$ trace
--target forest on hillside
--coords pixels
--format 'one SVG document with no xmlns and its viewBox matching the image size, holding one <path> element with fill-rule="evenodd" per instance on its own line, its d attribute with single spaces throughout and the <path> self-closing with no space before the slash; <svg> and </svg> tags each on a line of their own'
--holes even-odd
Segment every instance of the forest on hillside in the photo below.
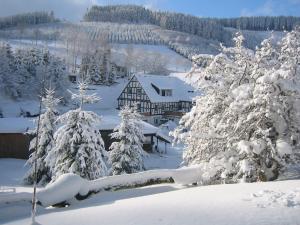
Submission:
<svg viewBox="0 0 300 225">
<path fill-rule="evenodd" d="M 84 21 L 110 22 L 119 23 L 132 23 L 139 24 L 143 23 L 157 25 L 165 29 L 183 32 L 200 36 L 204 38 L 224 41 L 227 31 L 223 27 L 230 27 L 245 30 L 256 30 L 263 31 L 272 30 L 279 31 L 292 30 L 296 25 L 300 24 L 300 18 L 291 16 L 265 16 L 251 17 L 229 18 L 220 19 L 214 18 L 200 18 L 195 16 L 179 13 L 156 11 L 148 9 L 142 6 L 130 5 L 112 5 L 108 6 L 92 6 L 84 16 Z"/>
<path fill-rule="evenodd" d="M 10 16 L 4 17 L 0 17 L 0 29 L 8 28 L 13 27 L 23 27 L 27 25 L 34 25 L 46 23 L 56 22 L 60 21 L 54 17 L 54 13 L 53 11 L 49 12 L 41 11 L 39 12 L 34 12 L 18 14 Z"/>
</svg>

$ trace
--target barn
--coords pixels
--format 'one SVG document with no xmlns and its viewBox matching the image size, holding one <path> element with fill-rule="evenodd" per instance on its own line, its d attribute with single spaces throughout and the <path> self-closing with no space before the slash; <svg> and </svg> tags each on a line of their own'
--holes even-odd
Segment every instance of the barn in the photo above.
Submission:
<svg viewBox="0 0 300 225">
<path fill-rule="evenodd" d="M 197 94 L 192 86 L 188 84 L 176 77 L 169 76 L 137 74 L 133 76 L 123 90 L 118 98 L 118 109 L 120 109 L 126 105 L 132 106 L 136 105 L 140 113 L 144 116 L 144 120 L 155 125 L 160 125 L 170 120 L 177 122 L 185 113 L 190 111 L 193 105 L 193 99 Z"/>
</svg>

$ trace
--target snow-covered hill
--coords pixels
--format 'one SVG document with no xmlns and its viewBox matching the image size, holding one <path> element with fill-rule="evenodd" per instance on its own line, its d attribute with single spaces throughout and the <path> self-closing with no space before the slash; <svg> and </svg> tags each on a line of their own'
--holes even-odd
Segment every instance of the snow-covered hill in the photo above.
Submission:
<svg viewBox="0 0 300 225">
<path fill-rule="evenodd" d="M 147 45 L 162 45 L 189 59 L 196 54 L 215 54 L 219 52 L 219 42 L 215 40 L 207 39 L 199 36 L 177 31 L 175 31 L 164 29 L 158 26 L 147 24 L 135 24 L 103 22 L 82 22 L 73 24 L 71 23 L 62 22 L 58 23 L 33 25 L 29 26 L 23 29 L 17 28 L 12 28 L 0 30 L 0 38 L 7 40 L 28 40 L 27 45 L 31 44 L 35 45 L 39 40 L 43 40 L 43 45 L 47 42 L 53 45 L 57 48 L 57 43 L 67 39 L 76 30 L 76 35 L 87 36 L 90 40 L 98 41 L 105 37 L 112 43 L 119 44 L 129 44 L 134 45 L 138 44 Z M 254 49 L 265 38 L 271 35 L 271 31 L 254 31 L 240 30 L 246 36 L 246 46 Z M 231 41 L 234 34 L 239 30 L 231 28 L 225 28 L 225 31 L 223 41 L 226 45 L 232 45 Z M 281 37 L 284 32 L 274 32 L 275 37 Z"/>
<path fill-rule="evenodd" d="M 110 192 L 105 190 L 82 201 L 74 201 L 68 208 L 44 208 L 38 205 L 36 221 L 40 224 L 46 225 L 50 224 L 79 225 L 85 224 L 90 225 L 94 224 L 113 225 L 119 224 L 126 225 L 138 224 L 149 225 L 157 224 L 164 225 L 195 225 L 206 225 L 210 224 L 217 225 L 288 225 L 300 225 L 300 180 L 270 182 L 245 184 L 247 183 L 189 187 L 172 184 L 165 184 L 149 186 L 141 188 L 122 190 Z M 9 200 L 1 201 L 1 199 L 10 199 L 6 197 L 14 190 L 5 187 L 15 185 L 24 171 L 19 160 L 8 160 L 1 159 L 0 200 L 0 224 L 21 225 L 30 223 L 30 215 L 31 205 L 29 201 L 21 201 L 9 203 Z M 18 195 L 26 199 L 30 198 L 31 189 L 27 188 L 15 187 L 25 193 Z"/>
<path fill-rule="evenodd" d="M 0 38 L 7 40 L 28 40 L 27 45 L 30 44 L 34 45 L 40 40 L 42 40 L 44 45 L 46 41 L 51 43 L 64 40 L 76 30 L 76 36 L 80 33 L 82 37 L 86 35 L 89 39 L 97 41 L 105 37 L 112 43 L 121 44 L 130 44 L 163 45 L 183 56 L 191 59 L 192 55 L 197 54 L 216 54 L 218 51 L 218 41 L 208 40 L 198 36 L 189 34 L 182 32 L 174 31 L 163 29 L 158 26 L 145 24 L 123 24 L 99 22 L 82 22 L 77 24 L 65 23 L 42 24 L 27 26 L 26 29 L 12 28 L 0 30 Z"/>
</svg>

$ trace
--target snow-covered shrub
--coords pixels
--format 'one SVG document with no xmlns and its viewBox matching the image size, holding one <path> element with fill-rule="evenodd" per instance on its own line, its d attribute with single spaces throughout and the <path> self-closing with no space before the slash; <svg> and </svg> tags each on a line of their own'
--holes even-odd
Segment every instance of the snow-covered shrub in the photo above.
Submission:
<svg viewBox="0 0 300 225">
<path fill-rule="evenodd" d="M 141 122 L 141 115 L 137 112 L 135 108 L 130 108 L 129 106 L 125 106 L 120 112 L 121 124 L 115 128 L 114 133 L 110 134 L 112 138 L 118 140 L 112 143 L 110 147 L 110 159 L 112 166 L 112 174 L 115 175 L 125 173 L 131 173 L 138 172 L 144 169 L 143 156 L 143 146 L 144 136 L 142 131 Z"/>
<path fill-rule="evenodd" d="M 100 99 L 94 95 L 87 95 L 86 92 L 87 87 L 86 83 L 79 83 L 79 94 L 72 94 L 72 98 L 76 99 L 80 103 L 80 107 L 77 109 L 69 111 L 59 117 L 58 121 L 63 124 L 54 134 L 55 145 L 49 157 L 53 179 L 57 178 L 61 175 L 67 173 L 74 173 L 79 175 L 84 178 L 91 180 L 96 179 L 107 174 L 107 164 L 106 166 L 107 155 L 100 132 L 97 126 L 100 122 L 101 118 L 96 113 L 89 111 L 84 111 L 82 108 L 84 103 L 92 103 Z"/>
<path fill-rule="evenodd" d="M 36 161 L 36 177 L 37 183 L 42 183 L 49 182 L 51 178 L 51 172 L 49 167 L 47 164 L 47 158 L 52 150 L 54 146 L 54 140 L 53 136 L 55 131 L 55 127 L 56 115 L 57 113 L 55 108 L 60 100 L 54 97 L 55 93 L 53 89 L 46 89 L 46 96 L 42 99 L 42 103 L 45 109 L 44 113 L 40 115 L 40 124 L 39 126 L 38 139 L 36 134 L 38 128 L 30 132 L 36 136 L 31 140 L 30 145 L 30 150 L 33 151 L 28 159 L 27 164 L 31 167 L 27 173 L 24 178 L 24 182 L 30 184 L 34 183 L 35 175 L 35 159 Z M 37 143 L 37 150 L 35 148 Z"/>
<path fill-rule="evenodd" d="M 296 30 L 286 34 L 278 46 L 273 47 L 271 38 L 263 41 L 260 47 L 254 52 L 243 47 L 243 36 L 238 34 L 234 39 L 235 47 L 223 49 L 222 53 L 216 56 L 208 67 L 204 70 L 197 71 L 199 78 L 197 83 L 204 94 L 196 99 L 196 104 L 191 111 L 182 118 L 180 125 L 173 133 L 175 139 L 183 141 L 185 145 L 184 162 L 189 165 L 194 164 L 203 165 L 203 169 L 207 171 L 210 182 L 219 182 L 224 179 L 234 183 L 241 179 L 245 181 L 270 180 L 276 179 L 280 173 L 284 170 L 286 163 L 296 162 L 299 152 L 299 128 L 300 110 L 299 106 L 300 94 L 299 89 L 300 85 L 299 80 L 299 50 L 300 31 Z"/>
</svg>

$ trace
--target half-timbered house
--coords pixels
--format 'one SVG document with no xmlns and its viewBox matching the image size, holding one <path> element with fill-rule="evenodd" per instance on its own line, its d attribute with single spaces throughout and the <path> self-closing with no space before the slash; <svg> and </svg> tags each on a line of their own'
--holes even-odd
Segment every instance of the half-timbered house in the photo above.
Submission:
<svg viewBox="0 0 300 225">
<path fill-rule="evenodd" d="M 123 90 L 118 98 L 118 109 L 120 109 L 124 106 L 127 105 L 132 107 L 136 105 L 140 113 L 144 116 L 144 120 L 155 125 L 159 125 L 170 120 L 177 122 L 183 114 L 190 111 L 193 104 L 193 99 L 196 94 L 194 88 L 190 85 L 179 79 L 171 76 L 151 75 L 134 75 Z"/>
</svg>

